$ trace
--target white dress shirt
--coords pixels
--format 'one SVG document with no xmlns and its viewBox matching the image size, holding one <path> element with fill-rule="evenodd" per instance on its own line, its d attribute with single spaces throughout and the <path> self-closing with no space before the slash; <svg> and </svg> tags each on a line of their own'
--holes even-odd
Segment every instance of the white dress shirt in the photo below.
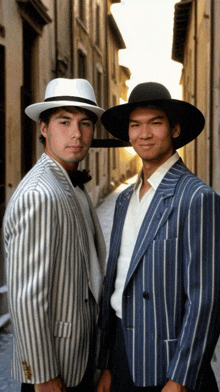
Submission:
<svg viewBox="0 0 220 392">
<path fill-rule="evenodd" d="M 142 184 L 142 171 L 140 172 L 131 197 L 127 212 L 123 229 L 121 245 L 117 266 L 117 272 L 115 284 L 115 290 L 111 298 L 111 306 L 115 311 L 117 317 L 122 318 L 122 296 L 126 279 L 130 264 L 131 259 L 139 232 L 145 216 L 156 191 L 163 178 L 168 171 L 179 159 L 179 155 L 176 151 L 172 157 L 171 157 L 157 169 L 155 171 L 147 180 L 151 187 L 140 200 L 140 191 Z"/>
</svg>

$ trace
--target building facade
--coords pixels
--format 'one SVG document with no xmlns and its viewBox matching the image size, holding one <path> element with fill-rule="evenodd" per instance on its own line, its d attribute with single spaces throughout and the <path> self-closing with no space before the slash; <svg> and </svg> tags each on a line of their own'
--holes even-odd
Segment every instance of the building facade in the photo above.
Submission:
<svg viewBox="0 0 220 392">
<path fill-rule="evenodd" d="M 76 78 L 86 78 L 93 86 L 97 97 L 98 105 L 106 109 L 113 105 L 120 103 L 121 94 L 125 94 L 121 90 L 121 70 L 118 59 L 118 50 L 125 48 L 124 41 L 111 13 L 111 5 L 120 1 L 114 0 L 0 0 L 0 232 L 2 237 L 2 221 L 6 204 L 22 178 L 32 167 L 43 152 L 43 146 L 39 140 L 39 125 L 30 120 L 24 113 L 25 107 L 32 103 L 43 101 L 46 85 L 52 79 L 57 77 Z M 137 171 L 138 164 L 132 155 L 121 155 L 122 148 L 109 148 L 109 144 L 104 148 L 100 142 L 96 147 L 92 148 L 86 158 L 80 165 L 81 169 L 85 168 L 90 170 L 93 179 L 88 185 L 88 191 L 95 205 L 123 179 Z M 5 315 L 6 292 L 2 244 L 0 241 L 0 316 Z M 99 122 L 96 127 L 94 138 L 103 140 L 111 138 Z M 129 77 L 129 71 L 123 74 L 123 84 Z M 119 161 L 123 156 L 123 162 Z"/>
<path fill-rule="evenodd" d="M 183 0 L 175 4 L 173 39 L 172 59 L 183 64 L 181 82 L 183 94 L 183 99 L 195 105 L 201 110 L 205 117 L 206 121 L 205 128 L 199 137 L 188 145 L 183 148 L 182 154 L 185 162 L 192 171 L 215 189 L 220 194 L 220 113 L 219 111 L 220 101 L 220 4 L 219 0 Z"/>
</svg>

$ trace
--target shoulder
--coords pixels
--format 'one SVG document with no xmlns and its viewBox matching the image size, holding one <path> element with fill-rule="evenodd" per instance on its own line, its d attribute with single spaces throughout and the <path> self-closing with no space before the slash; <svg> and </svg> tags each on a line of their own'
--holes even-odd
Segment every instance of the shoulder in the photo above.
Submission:
<svg viewBox="0 0 220 392">
<path fill-rule="evenodd" d="M 117 198 L 116 202 L 117 204 L 129 198 L 130 198 L 131 195 L 133 191 L 135 184 L 130 185 L 128 188 L 127 188 L 121 192 Z"/>
<path fill-rule="evenodd" d="M 191 172 L 185 165 L 182 161 L 178 161 L 176 165 L 174 165 L 173 170 L 179 172 L 179 179 L 177 183 L 177 191 L 183 191 L 185 195 L 188 194 L 192 196 L 194 195 L 198 195 L 203 193 L 206 194 L 213 194 L 219 197 L 215 191 L 206 183 L 201 179 Z"/>
<path fill-rule="evenodd" d="M 187 211 L 194 210 L 195 214 L 202 210 L 207 211 L 207 214 L 215 210 L 219 209 L 220 205 L 220 196 L 207 184 L 201 179 L 195 175 L 182 164 L 183 168 L 179 168 L 182 172 L 179 177 L 178 181 L 177 181 L 174 193 L 174 203 L 177 207 Z"/>
<path fill-rule="evenodd" d="M 33 167 L 25 176 L 21 181 L 13 194 L 10 199 L 6 210 L 7 215 L 11 210 L 15 208 L 22 209 L 27 208 L 32 202 L 32 208 L 34 203 L 44 203 L 48 203 L 57 200 L 61 197 L 63 197 L 63 187 L 58 175 L 56 175 L 56 164 L 52 162 L 43 156 L 42 156 Z M 61 173 L 61 177 L 65 176 Z M 60 169 L 58 169 L 59 174 Z"/>
</svg>

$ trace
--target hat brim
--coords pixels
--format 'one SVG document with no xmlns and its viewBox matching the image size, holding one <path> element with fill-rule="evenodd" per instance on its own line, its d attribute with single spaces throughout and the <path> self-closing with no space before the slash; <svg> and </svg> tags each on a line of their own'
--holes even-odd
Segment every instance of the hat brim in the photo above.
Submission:
<svg viewBox="0 0 220 392">
<path fill-rule="evenodd" d="M 127 142 L 129 141 L 128 131 L 129 121 L 129 115 L 135 108 L 140 107 L 154 106 L 157 107 L 165 112 L 168 118 L 175 118 L 181 127 L 181 132 L 179 137 L 174 139 L 174 145 L 175 149 L 181 148 L 196 138 L 202 131 L 205 124 L 205 120 L 203 114 L 194 106 L 187 102 L 173 99 L 162 99 L 160 100 L 153 100 L 128 103 L 116 106 L 109 109 L 104 112 L 101 117 L 101 121 L 107 131 L 119 140 Z"/>
<path fill-rule="evenodd" d="M 65 107 L 70 106 L 79 107 L 90 111 L 97 115 L 98 119 L 105 111 L 105 110 L 97 106 L 84 103 L 75 101 L 74 102 L 61 100 L 63 101 L 54 101 L 38 103 L 30 105 L 25 109 L 25 113 L 28 114 L 26 115 L 36 122 L 40 121 L 39 120 L 40 114 L 44 111 L 54 108 Z"/>
</svg>

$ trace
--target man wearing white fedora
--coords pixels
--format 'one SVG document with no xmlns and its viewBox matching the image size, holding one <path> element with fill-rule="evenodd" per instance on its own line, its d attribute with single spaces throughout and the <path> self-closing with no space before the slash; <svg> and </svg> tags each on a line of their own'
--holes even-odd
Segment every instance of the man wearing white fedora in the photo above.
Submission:
<svg viewBox="0 0 220 392">
<path fill-rule="evenodd" d="M 89 82 L 83 79 L 67 79 L 60 78 L 50 81 L 46 89 L 44 102 L 34 104 L 27 107 L 25 111 L 28 116 L 35 121 L 40 121 L 40 128 L 46 150 L 36 164 L 23 179 L 10 199 L 4 219 L 5 254 L 7 267 L 8 298 L 14 333 L 13 376 L 22 382 L 22 391 L 52 392 L 71 391 L 93 391 L 93 381 L 95 368 L 96 328 L 100 297 L 105 267 L 105 244 L 98 219 L 84 185 L 90 178 L 86 172 L 77 171 L 78 163 L 83 160 L 89 149 L 92 141 L 95 123 L 104 110 L 97 106 L 93 89 Z"/>
<path fill-rule="evenodd" d="M 157 392 L 218 392 L 218 387 L 210 364 L 220 329 L 220 197 L 207 185 L 189 171 L 183 163 L 176 150 L 197 137 L 202 130 L 205 122 L 202 113 L 194 106 L 186 102 L 172 99 L 168 91 L 163 85 L 151 82 L 139 84 L 132 90 L 128 103 L 111 108 L 102 115 L 101 120 L 107 131 L 122 141 L 130 141 L 143 163 L 143 167 L 136 183 L 121 193 L 116 202 L 107 270 L 105 279 L 100 324 L 102 329 L 99 367 L 103 370 L 97 392 L 130 392 L 134 391 Z"/>
</svg>

